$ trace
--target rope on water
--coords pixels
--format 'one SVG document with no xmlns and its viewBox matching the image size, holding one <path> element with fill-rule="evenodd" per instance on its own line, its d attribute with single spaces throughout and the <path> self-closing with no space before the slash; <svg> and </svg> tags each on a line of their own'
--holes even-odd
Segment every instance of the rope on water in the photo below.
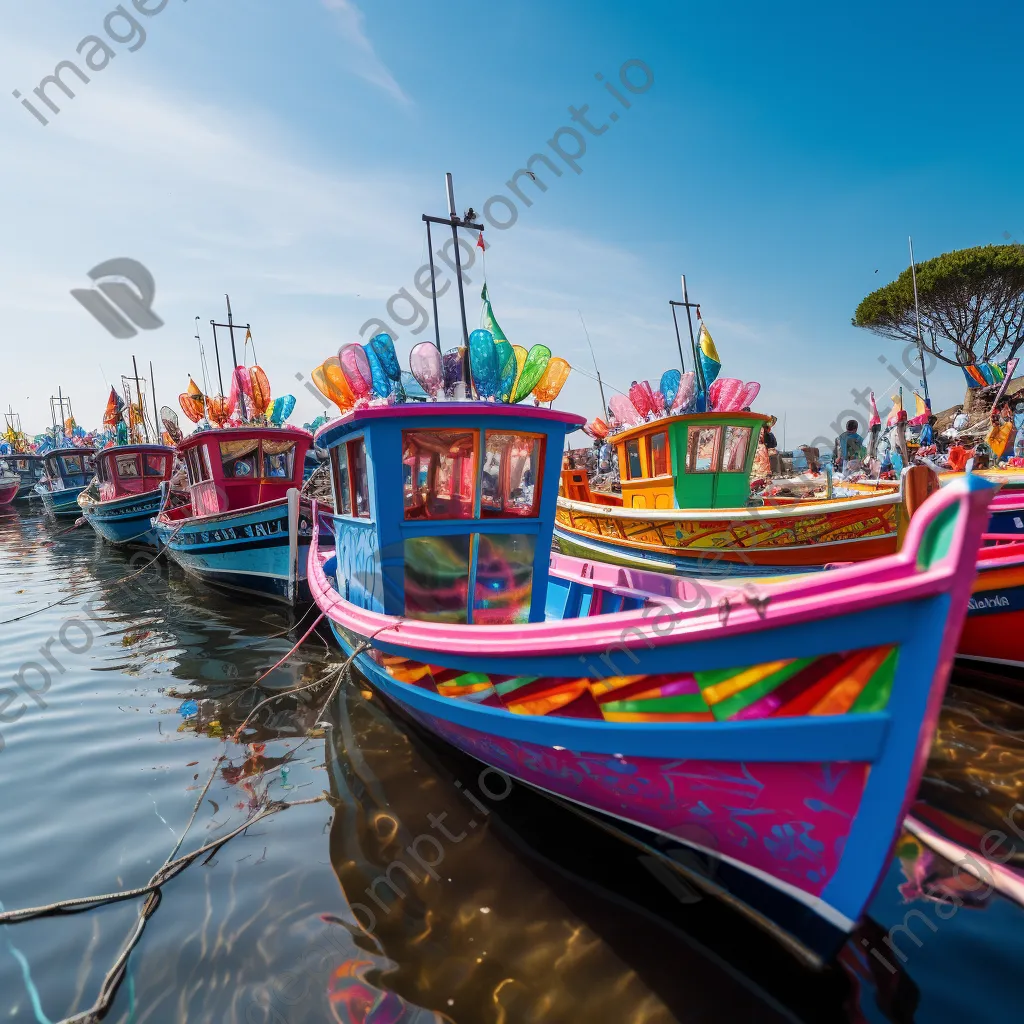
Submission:
<svg viewBox="0 0 1024 1024">
<path fill-rule="evenodd" d="M 180 857 L 174 858 L 191 827 L 221 764 L 225 758 L 221 756 L 217 760 L 197 800 L 185 828 L 164 863 L 145 885 L 130 890 L 60 901 L 42 906 L 0 913 L 0 925 L 13 924 L 58 914 L 81 912 L 134 898 L 146 897 L 135 926 L 114 963 L 103 979 L 97 998 L 92 1007 L 71 1017 L 62 1019 L 58 1024 L 100 1024 L 109 1011 L 126 974 L 129 958 L 141 939 L 146 925 L 157 909 L 162 898 L 161 887 L 203 855 L 214 851 L 264 818 L 294 806 L 309 805 L 331 799 L 325 791 L 319 796 L 302 800 L 272 802 L 231 831 Z M 355 647 L 352 653 L 338 669 L 313 683 L 274 695 L 262 703 L 321 684 L 335 674 L 337 678 L 324 703 L 325 708 L 349 672 L 356 657 L 372 645 L 365 641 Z"/>
<path fill-rule="evenodd" d="M 142 573 L 157 561 L 177 534 L 186 523 L 180 523 L 169 535 L 166 541 L 152 558 L 138 569 L 119 579 L 111 581 L 104 580 L 97 582 L 94 586 L 85 588 L 68 595 L 64 598 L 51 604 L 35 609 L 16 617 L 6 620 L 0 621 L 0 626 L 15 623 L 34 615 L 66 603 L 93 590 L 109 586 L 117 586 L 127 582 Z"/>
</svg>

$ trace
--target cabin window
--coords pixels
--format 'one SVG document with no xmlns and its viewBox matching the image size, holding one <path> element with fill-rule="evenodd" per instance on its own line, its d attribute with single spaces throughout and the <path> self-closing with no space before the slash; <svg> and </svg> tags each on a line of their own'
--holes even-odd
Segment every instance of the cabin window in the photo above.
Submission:
<svg viewBox="0 0 1024 1024">
<path fill-rule="evenodd" d="M 267 479 L 291 479 L 294 471 L 295 447 L 295 442 L 280 442 L 265 440 L 262 442 L 263 464 L 263 476 Z"/>
<path fill-rule="evenodd" d="M 752 428 L 745 427 L 727 426 L 725 430 L 724 441 L 724 451 L 722 467 L 723 472 L 743 472 Z"/>
<path fill-rule="evenodd" d="M 83 468 L 82 457 L 77 456 L 63 456 L 61 460 L 63 473 L 68 476 L 75 475 L 79 475 L 83 473 Z"/>
<path fill-rule="evenodd" d="M 163 477 L 166 469 L 166 462 L 167 456 L 150 454 L 145 456 L 145 460 L 144 473 L 146 477 Z"/>
<path fill-rule="evenodd" d="M 117 474 L 121 479 L 132 479 L 140 476 L 138 456 L 132 455 L 117 455 L 115 458 Z"/>
<path fill-rule="evenodd" d="M 105 458 L 100 458 L 97 463 L 96 472 L 97 477 L 100 482 L 105 482 L 109 479 L 108 474 L 108 462 Z"/>
<path fill-rule="evenodd" d="M 17 460 L 16 464 L 16 470 L 20 472 L 24 472 L 28 470 L 28 462 L 25 460 Z"/>
<path fill-rule="evenodd" d="M 640 459 L 639 439 L 633 439 L 625 442 L 625 450 L 627 467 L 627 479 L 637 479 L 643 477 Z"/>
<path fill-rule="evenodd" d="M 403 545 L 404 569 L 405 616 L 412 619 L 463 624 L 468 623 L 468 607 L 471 534 L 453 536 L 435 536 L 406 538 Z"/>
<path fill-rule="evenodd" d="M 661 432 L 652 435 L 649 439 L 649 462 L 651 476 L 655 477 L 669 474 L 668 455 L 668 440 L 667 433 Z"/>
<path fill-rule="evenodd" d="M 485 517 L 535 517 L 538 513 L 540 494 L 539 476 L 543 459 L 544 437 L 539 435 L 497 432 L 485 433 L 485 448 L 482 474 L 481 515 Z"/>
<path fill-rule="evenodd" d="M 247 439 L 232 441 L 221 441 L 219 446 L 224 478 L 250 480 L 258 476 L 259 439 Z"/>
<path fill-rule="evenodd" d="M 346 445 L 339 445 L 331 449 L 332 468 L 334 476 L 336 505 L 339 514 L 346 515 L 352 515 L 351 493 L 349 473 L 348 452 Z"/>
<path fill-rule="evenodd" d="M 692 427 L 688 428 L 687 460 L 687 472 L 694 473 L 716 472 L 718 468 L 721 433 L 721 427 L 707 427 L 703 428 Z"/>
<path fill-rule="evenodd" d="M 370 518 L 365 441 L 361 438 L 347 443 L 348 459 L 350 468 L 353 493 L 355 516 L 365 518 Z"/>
<path fill-rule="evenodd" d="M 480 534 L 478 535 L 472 618 L 473 623 L 493 625 L 525 623 L 529 621 L 532 598 L 532 579 L 537 536 L 517 534 Z"/>
<path fill-rule="evenodd" d="M 403 471 L 405 519 L 468 519 L 475 515 L 475 491 L 478 432 L 461 430 L 403 430 Z"/>
<path fill-rule="evenodd" d="M 209 446 L 203 445 L 200 449 L 200 456 L 199 463 L 202 480 L 213 480 L 213 473 Z"/>
</svg>

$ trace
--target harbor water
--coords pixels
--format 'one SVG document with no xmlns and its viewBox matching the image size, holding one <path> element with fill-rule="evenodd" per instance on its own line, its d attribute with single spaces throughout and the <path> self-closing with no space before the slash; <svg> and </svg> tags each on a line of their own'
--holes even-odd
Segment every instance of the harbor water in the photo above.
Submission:
<svg viewBox="0 0 1024 1024">
<path fill-rule="evenodd" d="M 115 552 L 87 529 L 46 523 L 36 505 L 20 505 L 0 517 L 0 902 L 6 911 L 145 886 L 166 860 L 204 847 L 258 817 L 229 841 L 204 853 L 161 886 L 160 893 L 0 927 L 0 1020 L 7 1024 L 54 1024 L 93 1008 L 109 975 L 115 991 L 106 1019 L 117 1024 L 312 1022 L 359 1024 L 764 1021 L 1006 1021 L 1020 1012 L 1014 974 L 1024 959 L 1024 909 L 904 834 L 865 920 L 832 966 L 813 972 L 725 904 L 565 806 L 509 782 L 430 740 L 384 705 L 357 674 L 340 677 L 341 654 L 326 631 L 315 631 L 289 656 L 317 616 L 216 594 L 147 555 Z M 977 692 L 972 678 L 955 675 L 919 799 L 919 809 L 1011 834 L 1015 805 L 1024 795 L 1024 706 Z M 146 910 L 146 922 L 122 974 L 110 973 Z"/>
</svg>

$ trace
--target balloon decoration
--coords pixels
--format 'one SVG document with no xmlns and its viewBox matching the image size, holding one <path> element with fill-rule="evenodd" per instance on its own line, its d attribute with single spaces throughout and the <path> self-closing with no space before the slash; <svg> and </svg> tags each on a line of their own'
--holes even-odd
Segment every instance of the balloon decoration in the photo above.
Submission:
<svg viewBox="0 0 1024 1024">
<path fill-rule="evenodd" d="M 171 443 L 177 445 L 183 438 L 183 434 L 180 428 L 178 419 L 176 413 L 169 406 L 163 406 L 160 410 L 160 419 L 165 432 L 170 439 Z"/>
<path fill-rule="evenodd" d="M 357 401 L 368 399 L 373 392 L 373 375 L 366 353 L 362 346 L 356 343 L 350 343 L 340 348 L 338 354 L 339 361 L 346 380 Z"/>
<path fill-rule="evenodd" d="M 192 423 L 197 423 L 205 417 L 205 399 L 201 391 L 190 376 L 187 391 L 179 396 L 179 404 L 182 410 Z"/>
<path fill-rule="evenodd" d="M 233 412 L 233 405 L 228 397 L 221 396 L 207 396 L 206 401 L 207 416 L 212 423 L 219 427 L 222 426 L 230 419 Z"/>
<path fill-rule="evenodd" d="M 542 377 L 533 390 L 534 397 L 539 402 L 553 402 L 561 391 L 571 371 L 571 366 L 566 360 L 560 357 L 555 357 L 550 359 Z"/>
<path fill-rule="evenodd" d="M 515 381 L 513 387 L 509 393 L 509 398 L 505 401 L 512 401 L 512 395 L 514 395 L 516 390 L 528 357 L 528 352 L 522 345 L 513 345 L 513 351 L 516 361 Z"/>
<path fill-rule="evenodd" d="M 751 382 L 747 384 L 735 378 L 719 377 L 708 387 L 708 396 L 709 410 L 721 412 L 734 412 L 750 406 L 760 389 L 760 384 L 756 382 Z"/>
<path fill-rule="evenodd" d="M 386 398 L 391 394 L 392 384 L 383 367 L 370 341 L 362 346 L 370 369 L 372 390 L 376 397 Z"/>
<path fill-rule="evenodd" d="M 745 386 L 744 392 L 739 400 L 740 402 L 740 408 L 752 407 L 754 401 L 759 393 L 761 386 L 759 382 L 748 382 Z"/>
<path fill-rule="evenodd" d="M 250 384 L 250 394 L 252 405 L 252 413 L 258 417 L 264 416 L 271 404 L 271 393 L 269 381 L 266 374 L 261 367 L 255 365 L 249 368 Z"/>
<path fill-rule="evenodd" d="M 542 377 L 551 358 L 551 350 L 546 346 L 537 343 L 529 351 L 513 392 L 512 402 L 517 403 L 522 401 L 531 393 Z"/>
<path fill-rule="evenodd" d="M 420 342 L 410 352 L 410 369 L 415 380 L 430 398 L 436 400 L 437 396 L 443 385 L 447 383 L 447 377 L 442 375 L 441 355 L 437 348 L 430 342 Z M 446 363 L 450 353 L 446 353 Z"/>
<path fill-rule="evenodd" d="M 516 379 L 518 375 L 518 366 L 515 352 L 512 345 L 506 340 L 496 340 L 495 346 L 499 371 L 499 384 L 500 398 L 502 402 L 508 402 L 514 388 Z"/>
<path fill-rule="evenodd" d="M 679 387 L 671 409 L 672 414 L 678 414 L 692 411 L 695 402 L 697 389 L 696 384 L 696 375 L 691 371 L 687 371 L 681 375 Z"/>
<path fill-rule="evenodd" d="M 446 397 L 458 400 L 464 400 L 466 396 L 466 385 L 465 363 L 466 349 L 460 347 L 449 350 L 444 353 L 442 364 L 443 368 L 443 386 Z"/>
<path fill-rule="evenodd" d="M 676 396 L 678 392 L 682 375 L 680 371 L 675 369 L 671 369 L 663 372 L 659 386 L 659 390 L 664 402 L 664 409 L 671 410 Z"/>
<path fill-rule="evenodd" d="M 633 426 L 638 424 L 642 421 L 642 417 L 628 397 L 624 395 L 614 395 L 608 402 L 610 411 L 619 422 L 625 426 Z"/>
<path fill-rule="evenodd" d="M 291 414 L 294 409 L 296 402 L 295 396 L 289 394 L 274 399 L 269 408 L 269 418 L 271 423 L 275 426 L 281 426 L 284 422 Z"/>
<path fill-rule="evenodd" d="M 393 340 L 386 332 L 373 337 L 369 344 L 374 352 L 388 379 L 397 384 L 401 383 L 402 372 L 395 348 Z"/>
<path fill-rule="evenodd" d="M 346 413 L 355 402 L 355 398 L 340 365 L 338 358 L 334 356 L 328 359 L 320 366 L 313 370 L 311 376 L 316 387 L 331 401 L 338 407 L 340 413 Z"/>
<path fill-rule="evenodd" d="M 473 383 L 478 395 L 483 399 L 493 399 L 500 394 L 500 382 L 497 351 L 493 336 L 488 330 L 476 329 L 469 336 L 469 359 Z"/>
<path fill-rule="evenodd" d="M 598 417 L 592 421 L 590 425 L 595 437 L 603 439 L 608 436 L 609 430 L 608 424 L 602 418 Z"/>
<path fill-rule="evenodd" d="M 634 382 L 629 389 L 629 399 L 642 420 L 654 412 L 653 391 L 648 381 Z"/>
</svg>

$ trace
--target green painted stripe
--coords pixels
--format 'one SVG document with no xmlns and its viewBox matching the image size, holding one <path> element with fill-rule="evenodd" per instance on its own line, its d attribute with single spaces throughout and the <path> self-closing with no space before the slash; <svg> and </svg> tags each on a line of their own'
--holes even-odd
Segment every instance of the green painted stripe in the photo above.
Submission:
<svg viewBox="0 0 1024 1024">
<path fill-rule="evenodd" d="M 619 713 L 685 713 L 706 712 L 711 710 L 700 694 L 683 694 L 670 697 L 626 700 L 606 702 L 601 705 L 604 710 Z"/>
<path fill-rule="evenodd" d="M 514 679 L 506 681 L 495 686 L 496 692 L 502 695 L 511 693 L 520 688 L 535 681 L 540 677 L 519 677 Z"/>
<path fill-rule="evenodd" d="M 440 684 L 443 686 L 463 686 L 481 683 L 490 683 L 490 678 L 488 674 L 477 672 L 468 672 Z"/>
<path fill-rule="evenodd" d="M 758 682 L 712 706 L 711 709 L 718 720 L 727 719 L 772 691 L 795 674 L 814 662 L 816 658 L 811 657 L 796 660 Z"/>
<path fill-rule="evenodd" d="M 851 713 L 880 711 L 885 709 L 889 700 L 894 679 L 899 649 L 894 647 L 870 679 L 850 709 Z"/>
</svg>

